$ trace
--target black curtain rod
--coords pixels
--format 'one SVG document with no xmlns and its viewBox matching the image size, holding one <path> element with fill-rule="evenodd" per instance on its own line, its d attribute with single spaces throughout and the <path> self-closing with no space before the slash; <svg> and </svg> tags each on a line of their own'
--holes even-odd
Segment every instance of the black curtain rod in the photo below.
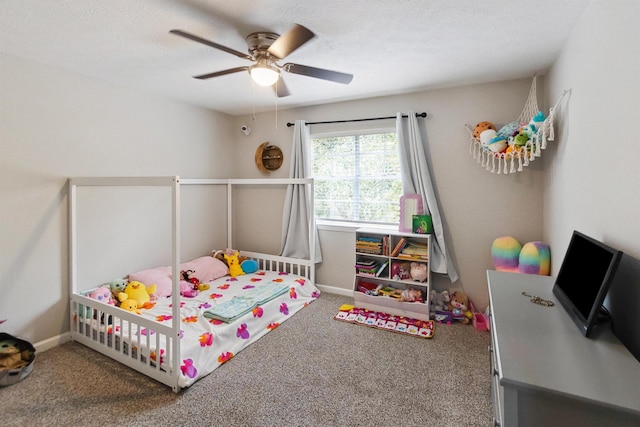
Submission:
<svg viewBox="0 0 640 427">
<path fill-rule="evenodd" d="M 307 122 L 306 125 L 323 124 L 343 123 L 352 122 L 372 121 L 377 120 L 391 119 L 395 119 L 397 116 L 391 116 L 387 117 L 367 118 L 361 119 L 341 120 L 333 121 L 311 122 Z M 423 112 L 421 113 L 415 113 L 416 117 L 427 118 L 427 112 Z M 288 122 L 287 127 L 294 126 L 294 123 Z M 402 118 L 407 118 L 407 115 L 403 115 Z"/>
</svg>

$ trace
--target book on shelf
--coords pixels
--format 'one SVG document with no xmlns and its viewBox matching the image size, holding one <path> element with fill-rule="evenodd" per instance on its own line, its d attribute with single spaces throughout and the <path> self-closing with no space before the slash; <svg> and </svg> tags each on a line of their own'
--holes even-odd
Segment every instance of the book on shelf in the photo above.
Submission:
<svg viewBox="0 0 640 427">
<path fill-rule="evenodd" d="M 390 261 L 386 260 L 380 263 L 375 261 L 373 264 L 362 264 L 361 262 L 357 262 L 355 266 L 357 273 L 363 275 L 374 277 L 379 277 L 385 269 L 389 262 Z"/>
<path fill-rule="evenodd" d="M 387 259 L 380 265 L 375 275 L 377 276 L 375 277 L 379 277 L 385 269 L 389 263 L 389 260 Z"/>
<path fill-rule="evenodd" d="M 404 237 L 402 237 L 398 242 L 391 253 L 391 256 L 396 257 L 400 252 L 405 246 L 407 242 L 407 239 Z"/>
</svg>

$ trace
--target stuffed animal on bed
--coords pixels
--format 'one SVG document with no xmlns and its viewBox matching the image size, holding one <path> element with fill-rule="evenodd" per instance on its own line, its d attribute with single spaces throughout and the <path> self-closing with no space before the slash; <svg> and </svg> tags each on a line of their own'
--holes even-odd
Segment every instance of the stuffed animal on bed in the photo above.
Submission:
<svg viewBox="0 0 640 427">
<path fill-rule="evenodd" d="M 88 297 L 106 304 L 112 305 L 116 305 L 116 304 L 112 296 L 111 288 L 107 287 L 99 287 L 88 294 Z"/>
<path fill-rule="evenodd" d="M 119 293 L 124 292 L 128 282 L 126 280 L 122 279 L 116 279 L 106 285 L 111 289 L 113 300 L 117 301 Z"/>
<path fill-rule="evenodd" d="M 228 265 L 229 269 L 229 273 L 231 277 L 236 277 L 245 274 L 240 265 L 239 257 L 239 253 L 237 250 L 233 255 L 229 255 L 225 252 L 224 257 Z"/>
<path fill-rule="evenodd" d="M 156 292 L 156 285 L 145 286 L 142 282 L 132 281 L 126 286 L 125 291 L 118 294 L 118 300 L 122 303 L 128 300 L 132 300 L 136 302 L 137 306 L 136 309 L 145 308 L 151 308 L 155 305 L 151 301 L 150 295 Z"/>
</svg>

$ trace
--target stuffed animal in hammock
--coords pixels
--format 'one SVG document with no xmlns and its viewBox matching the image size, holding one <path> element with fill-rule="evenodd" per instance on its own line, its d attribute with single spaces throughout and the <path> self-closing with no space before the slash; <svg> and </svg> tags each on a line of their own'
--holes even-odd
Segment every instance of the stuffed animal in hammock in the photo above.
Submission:
<svg viewBox="0 0 640 427">
<path fill-rule="evenodd" d="M 229 273 L 231 277 L 236 277 L 240 275 L 244 275 L 245 274 L 240 264 L 239 257 L 239 253 L 237 250 L 233 255 L 224 254 L 224 258 L 229 268 Z"/>
</svg>

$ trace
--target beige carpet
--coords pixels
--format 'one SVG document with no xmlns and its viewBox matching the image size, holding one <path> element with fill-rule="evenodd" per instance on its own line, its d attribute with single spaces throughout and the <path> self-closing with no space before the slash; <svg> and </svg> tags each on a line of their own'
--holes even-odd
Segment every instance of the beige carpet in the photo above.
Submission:
<svg viewBox="0 0 640 427">
<path fill-rule="evenodd" d="M 181 393 L 175 394 L 168 388 L 86 347 L 72 342 L 39 354 L 32 374 L 20 383 L 0 389 L 0 424 L 14 426 L 156 426 L 172 425 L 191 426 L 354 426 L 377 425 L 410 426 L 488 426 L 491 422 L 490 385 L 487 348 L 490 338 L 488 332 L 478 332 L 470 325 L 437 325 L 433 339 L 420 339 L 332 320 L 340 304 L 353 302 L 350 298 L 325 293 L 319 299 L 263 338 L 238 354 L 229 362 Z"/>
</svg>

